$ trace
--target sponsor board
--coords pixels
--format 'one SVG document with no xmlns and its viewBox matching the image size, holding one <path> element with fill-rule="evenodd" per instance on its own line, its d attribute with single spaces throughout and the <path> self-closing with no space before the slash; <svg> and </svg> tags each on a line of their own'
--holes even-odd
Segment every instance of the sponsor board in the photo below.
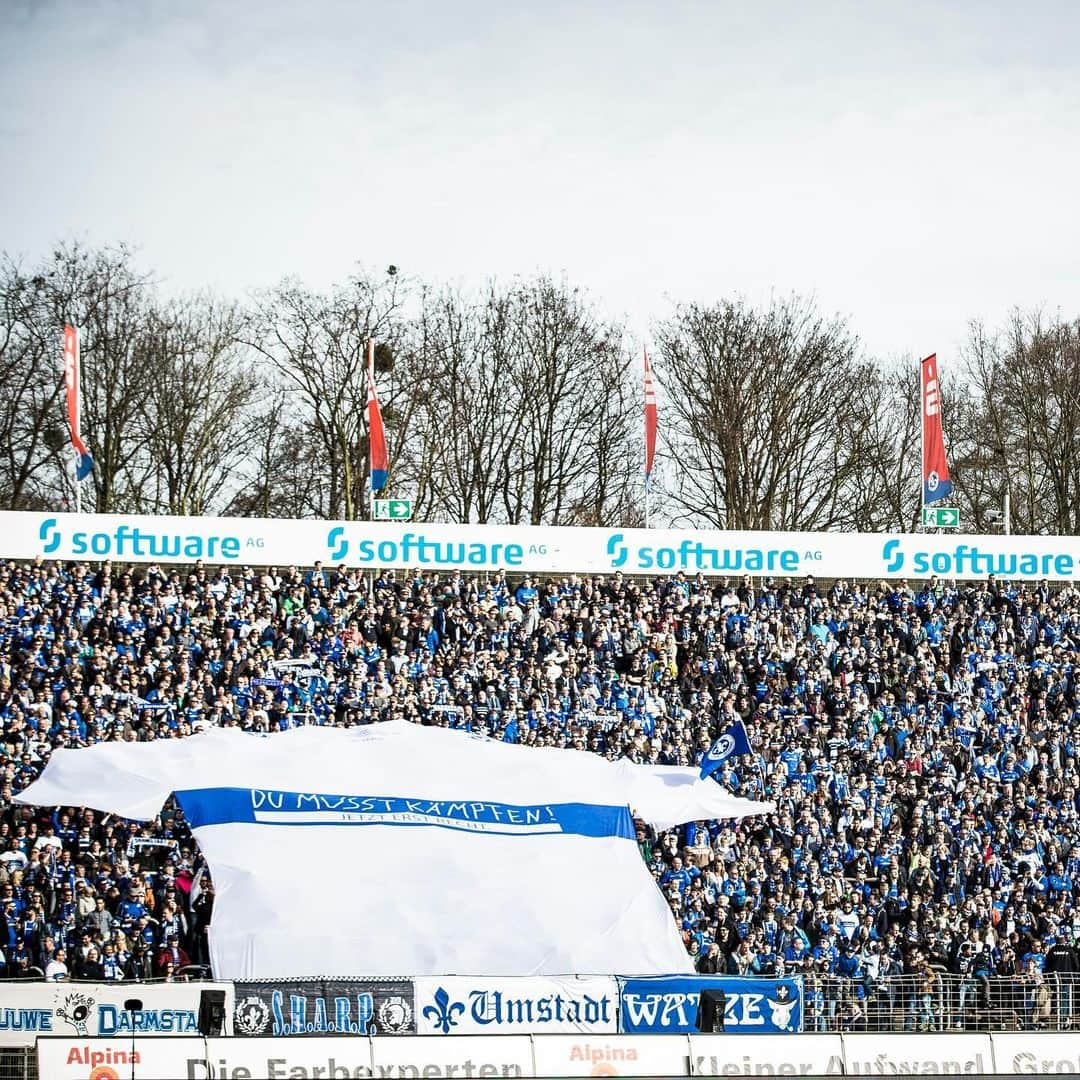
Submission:
<svg viewBox="0 0 1080 1080">
<path fill-rule="evenodd" d="M 481 526 L 259 519 L 53 514 L 7 510 L 0 513 L 0 533 L 4 538 L 3 557 L 128 562 L 281 565 L 345 564 L 349 566 L 555 573 L 698 574 L 877 578 L 888 577 L 979 579 L 993 574 L 1006 579 L 1080 580 L 1080 540 L 1074 537 L 842 533 L 792 533 L 525 526 Z"/>
<path fill-rule="evenodd" d="M 418 1033 L 450 1035 L 515 1033 L 550 1034 L 613 1034 L 617 1031 L 618 1008 L 618 983 L 614 978 L 602 977 L 563 978 L 545 977 L 478 978 L 450 976 L 445 978 L 427 977 L 414 979 L 416 1021 Z"/>
<path fill-rule="evenodd" d="M 845 1071 L 844 1049 L 840 1035 L 759 1036 L 751 1040 L 733 1038 L 725 1034 L 689 1036 L 691 1076 L 751 1077 L 762 1076 L 818 1076 L 843 1075 Z"/>
<path fill-rule="evenodd" d="M 127 1080 L 134 1075 L 139 1080 L 180 1080 L 195 1075 L 208 1076 L 207 1072 L 189 1071 L 191 1062 L 205 1069 L 205 1041 L 200 1038 L 181 1038 L 164 1040 L 159 1038 L 89 1039 L 43 1038 L 37 1040 L 36 1051 L 39 1078 L 51 1080 Z"/>
<path fill-rule="evenodd" d="M 1063 1074 L 1080 1075 L 1080 1040 L 1075 1033 L 1056 1032 L 1052 1033 L 994 1033 L 990 1036 L 997 1073 L 1002 1074 L 1030 1075 Z"/>
<path fill-rule="evenodd" d="M 361 1035 L 415 1033 L 412 983 L 407 980 L 328 980 L 297 980 L 239 981 L 235 983 L 235 1006 L 233 1012 L 233 1030 L 236 1035 L 251 1037 L 278 1036 Z"/>
<path fill-rule="evenodd" d="M 932 1034 L 885 1035 L 879 1034 L 853 1034 L 843 1036 L 845 1071 L 849 1075 L 934 1074 L 973 1075 L 995 1072 L 994 1059 L 989 1034 L 936 1035 Z"/>
<path fill-rule="evenodd" d="M 802 1029 L 803 1001 L 801 979 L 773 979 L 722 977 L 672 977 L 670 978 L 620 979 L 620 1031 L 631 1034 L 656 1033 L 696 1033 L 697 1010 L 702 989 L 720 989 L 725 995 L 724 1027 L 726 1033 L 749 1034 L 797 1033 Z"/>
<path fill-rule="evenodd" d="M 352 1078 L 503 1077 L 672 1076 L 760 1077 L 764 1076 L 1025 1075 L 1076 1075 L 1080 1070 L 1075 1035 L 1068 1033 L 1006 1033 L 990 1035 L 887 1034 L 763 1036 L 743 1040 L 725 1034 L 678 1036 L 623 1036 L 619 1035 L 442 1037 L 423 1036 L 284 1039 L 276 1038 L 143 1038 L 81 1039 L 41 1036 L 36 1043 L 38 1075 L 49 1080 L 124 1080 L 134 1074 L 140 1080 L 345 1080 Z"/>
<path fill-rule="evenodd" d="M 496 1036 L 449 1038 L 439 1036 L 408 1036 L 396 1039 L 372 1039 L 372 1067 L 374 1077 L 401 1078 L 455 1077 L 459 1078 L 494 1077 L 534 1077 L 532 1041 L 528 1036 Z"/>
<path fill-rule="evenodd" d="M 652 1036 L 648 1038 L 615 1035 L 606 1037 L 545 1036 L 536 1038 L 533 1045 L 535 1075 L 539 1077 L 585 1077 L 608 1076 L 641 1077 L 672 1077 L 688 1075 L 689 1044 L 685 1036 Z"/>
<path fill-rule="evenodd" d="M 84 1038 L 142 1035 L 167 1036 L 198 1035 L 198 1016 L 201 990 L 217 989 L 225 992 L 227 1014 L 232 1014 L 233 988 L 232 983 L 178 983 L 135 986 L 115 983 L 75 983 L 8 984 L 0 996 L 0 1047 L 32 1046 L 39 1035 Z M 124 1001 L 137 996 L 143 1003 L 143 1008 L 132 1012 L 124 1008 Z"/>
<path fill-rule="evenodd" d="M 172 1074 L 179 1080 L 325 1080 L 348 1080 L 373 1076 L 371 1040 L 365 1037 L 292 1040 L 276 1038 L 208 1039 L 204 1051 L 181 1062 L 182 1071 Z"/>
</svg>

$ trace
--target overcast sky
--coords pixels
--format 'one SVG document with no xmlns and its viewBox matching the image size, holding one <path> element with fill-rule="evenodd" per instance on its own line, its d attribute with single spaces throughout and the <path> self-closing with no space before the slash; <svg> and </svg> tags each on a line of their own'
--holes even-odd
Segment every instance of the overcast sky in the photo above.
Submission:
<svg viewBox="0 0 1080 1080">
<path fill-rule="evenodd" d="M 640 333 L 679 300 L 741 295 L 758 304 L 774 293 L 813 293 L 822 309 L 846 315 L 869 349 L 884 357 L 938 351 L 946 369 L 974 316 L 999 323 L 1013 304 L 1080 316 L 1080 4 L 973 2 L 609 3 L 212 0 L 0 0 L 0 247 L 34 259 L 60 238 L 131 243 L 168 289 L 212 287 L 238 295 L 292 273 L 321 288 L 361 264 L 472 287 L 492 275 L 563 273 Z"/>
</svg>

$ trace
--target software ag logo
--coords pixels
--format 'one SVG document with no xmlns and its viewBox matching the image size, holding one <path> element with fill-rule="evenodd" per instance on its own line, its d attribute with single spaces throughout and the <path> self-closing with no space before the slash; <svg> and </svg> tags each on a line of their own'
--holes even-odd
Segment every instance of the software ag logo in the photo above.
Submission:
<svg viewBox="0 0 1080 1080">
<path fill-rule="evenodd" d="M 608 539 L 607 546 L 607 554 L 611 560 L 611 568 L 618 568 L 622 566 L 626 563 L 629 554 L 629 550 L 626 545 L 622 543 L 623 538 L 623 534 L 619 533 L 615 533 Z"/>
<path fill-rule="evenodd" d="M 650 543 L 639 543 L 630 548 L 623 533 L 615 532 L 607 539 L 606 548 L 611 570 L 626 566 L 630 572 L 673 571 L 716 573 L 751 572 L 798 573 L 803 560 L 812 561 L 820 558 L 820 552 L 801 552 L 788 548 L 764 548 L 737 545 L 726 547 L 713 546 L 705 541 L 706 534 L 666 534 L 670 538 L 678 536 L 677 542 L 669 545 L 654 542 L 652 534 L 645 534 Z M 661 533 L 658 539 L 666 538 Z"/>
<path fill-rule="evenodd" d="M 51 554 L 59 548 L 62 537 L 55 518 L 46 518 L 39 527 L 39 538 L 43 543 L 42 554 Z"/>
<path fill-rule="evenodd" d="M 242 548 L 262 548 L 264 541 L 260 536 L 243 539 L 236 535 L 197 531 L 183 533 L 161 530 L 159 524 L 169 524 L 167 519 L 137 518 L 138 524 L 120 523 L 99 531 L 76 529 L 67 534 L 54 516 L 41 521 L 38 531 L 42 555 L 58 554 L 62 557 L 115 557 L 170 561 L 211 559 L 225 561 L 239 560 Z M 213 519 L 207 519 L 207 528 L 212 529 L 215 523 Z"/>
<path fill-rule="evenodd" d="M 899 540 L 891 539 L 884 544 L 882 551 L 882 560 L 888 560 L 885 568 L 885 572 L 890 573 L 895 573 L 901 570 L 903 566 L 905 557 Z"/>
</svg>

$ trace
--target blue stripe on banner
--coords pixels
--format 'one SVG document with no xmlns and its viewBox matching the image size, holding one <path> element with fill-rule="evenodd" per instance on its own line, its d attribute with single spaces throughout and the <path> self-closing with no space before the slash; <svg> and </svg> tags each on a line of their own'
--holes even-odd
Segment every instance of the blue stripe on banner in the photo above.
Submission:
<svg viewBox="0 0 1080 1080">
<path fill-rule="evenodd" d="M 477 800 L 460 801 L 297 792 L 268 789 L 225 787 L 183 790 L 175 792 L 186 817 L 192 828 L 229 823 L 245 823 L 275 825 L 439 827 L 463 832 L 521 836 L 540 835 L 574 835 L 633 839 L 634 833 L 629 807 L 578 803 L 519 805 Z"/>
<path fill-rule="evenodd" d="M 371 474 L 370 486 L 373 491 L 382 490 L 386 486 L 388 475 L 388 471 L 384 469 L 372 469 Z"/>
</svg>

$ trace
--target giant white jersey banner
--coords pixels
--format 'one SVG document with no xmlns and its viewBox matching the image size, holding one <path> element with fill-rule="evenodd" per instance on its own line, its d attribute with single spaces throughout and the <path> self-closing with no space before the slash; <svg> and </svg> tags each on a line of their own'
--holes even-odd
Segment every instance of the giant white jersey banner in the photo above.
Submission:
<svg viewBox="0 0 1080 1080">
<path fill-rule="evenodd" d="M 345 564 L 349 566 L 547 573 L 703 573 L 707 575 L 749 574 L 782 577 L 814 575 L 830 578 L 982 578 L 1080 580 L 1080 538 L 1031 536 L 765 532 L 380 523 L 269 519 L 56 514 L 0 511 L 0 557 L 94 560 L 112 559 L 119 562 L 275 565 Z"/>
<path fill-rule="evenodd" d="M 347 730 L 309 727 L 263 736 L 216 728 L 181 740 L 100 744 L 84 749 L 55 751 L 41 777 L 16 798 L 30 804 L 90 806 L 140 820 L 154 817 L 171 791 L 175 793 L 211 868 L 216 894 L 210 941 L 214 972 L 220 978 L 469 974 L 473 975 L 596 974 L 618 970 L 642 975 L 693 970 L 666 904 L 636 846 L 630 810 L 661 827 L 698 819 L 735 818 L 768 811 L 772 806 L 734 798 L 691 768 L 631 765 L 569 750 L 528 748 L 396 720 Z"/>
</svg>

